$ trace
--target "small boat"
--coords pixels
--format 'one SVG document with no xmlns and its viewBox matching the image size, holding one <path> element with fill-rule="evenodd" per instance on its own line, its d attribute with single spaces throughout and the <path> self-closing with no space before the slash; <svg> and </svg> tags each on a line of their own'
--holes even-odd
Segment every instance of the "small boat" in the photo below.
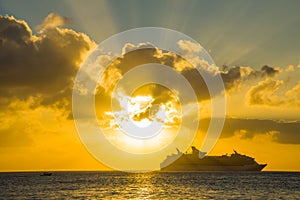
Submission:
<svg viewBox="0 0 300 200">
<path fill-rule="evenodd" d="M 49 172 L 45 172 L 40 175 L 41 176 L 51 176 L 53 174 Z"/>
</svg>

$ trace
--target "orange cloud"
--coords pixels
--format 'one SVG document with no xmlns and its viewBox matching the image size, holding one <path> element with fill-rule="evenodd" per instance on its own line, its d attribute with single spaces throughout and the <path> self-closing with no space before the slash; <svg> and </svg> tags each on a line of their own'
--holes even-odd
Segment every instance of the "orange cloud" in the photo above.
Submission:
<svg viewBox="0 0 300 200">
<path fill-rule="evenodd" d="M 43 29 L 52 28 L 61 26 L 69 24 L 71 20 L 69 19 L 71 18 L 61 16 L 55 13 L 50 13 L 44 20 L 42 24 L 38 25 L 37 28 L 38 30 L 43 31 Z"/>
<path fill-rule="evenodd" d="M 259 82 L 258 85 L 252 86 L 249 90 L 247 94 L 247 99 L 249 104 L 252 105 L 262 105 L 280 107 L 284 107 L 288 106 L 299 107 L 300 105 L 300 82 L 290 89 L 284 90 L 284 94 L 281 94 L 278 92 L 280 88 L 284 88 L 285 84 L 286 83 L 282 80 L 266 79 L 266 80 Z"/>
</svg>

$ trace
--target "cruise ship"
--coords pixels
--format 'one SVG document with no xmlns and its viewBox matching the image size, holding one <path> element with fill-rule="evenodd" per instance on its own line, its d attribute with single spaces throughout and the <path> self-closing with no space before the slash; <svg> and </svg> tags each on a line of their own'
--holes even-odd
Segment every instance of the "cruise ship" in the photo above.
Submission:
<svg viewBox="0 0 300 200">
<path fill-rule="evenodd" d="M 255 159 L 246 155 L 243 155 L 234 150 L 235 151 L 231 155 L 213 156 L 205 156 L 205 153 L 200 151 L 195 147 L 193 145 L 192 149 L 192 153 L 186 154 L 181 153 L 178 149 L 176 154 L 170 155 L 160 164 L 161 171 L 260 171 L 265 168 L 267 164 L 260 164 L 255 161 Z M 169 165 L 168 164 L 174 157 L 180 157 Z"/>
</svg>

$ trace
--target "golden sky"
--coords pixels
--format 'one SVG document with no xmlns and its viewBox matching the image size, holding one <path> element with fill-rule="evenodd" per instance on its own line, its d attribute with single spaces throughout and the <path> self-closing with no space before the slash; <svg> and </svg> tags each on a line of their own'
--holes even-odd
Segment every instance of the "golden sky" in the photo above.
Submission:
<svg viewBox="0 0 300 200">
<path fill-rule="evenodd" d="M 100 170 L 108 168 L 100 163 L 89 154 L 82 144 L 76 131 L 72 115 L 72 93 L 74 80 L 78 69 L 89 51 L 96 47 L 96 42 L 84 33 L 62 27 L 70 22 L 70 18 L 51 13 L 47 16 L 41 24 L 36 27 L 29 27 L 26 21 L 10 16 L 0 16 L 0 118 L 0 171 L 39 170 Z M 210 154 L 215 155 L 231 153 L 233 148 L 241 153 L 255 157 L 258 162 L 268 164 L 265 170 L 287 170 L 300 171 L 300 159 L 298 155 L 300 151 L 300 65 L 290 65 L 284 66 L 275 66 L 264 65 L 260 68 L 250 66 L 226 65 L 213 68 L 206 68 L 202 70 L 211 70 L 219 74 L 223 79 L 226 90 L 227 102 L 227 111 L 225 124 L 219 140 Z M 115 132 L 119 128 L 115 126 L 111 110 L 111 93 L 116 84 L 132 67 L 150 62 L 169 65 L 188 79 L 193 89 L 198 91 L 197 96 L 201 114 L 197 136 L 193 144 L 200 149 L 211 114 L 211 104 L 206 86 L 201 76 L 197 76 L 192 64 L 175 54 L 152 47 L 147 49 L 132 51 L 118 58 L 107 68 L 97 89 L 95 106 L 100 127 L 106 130 L 106 134 L 116 146 L 122 146 L 129 151 L 142 148 L 147 152 L 164 145 L 163 138 L 153 146 L 126 141 Z M 187 117 L 196 110 L 185 105 L 179 105 L 178 100 L 175 93 L 159 85 L 153 84 L 139 88 L 130 98 L 131 104 L 130 117 L 141 126 L 148 125 L 151 114 L 150 109 L 152 105 L 157 104 L 165 106 L 167 111 L 166 123 L 171 139 L 173 132 L 177 129 L 182 117 L 181 108 Z M 195 47 L 191 44 L 182 41 L 177 44 L 184 50 L 189 51 Z M 123 48 L 135 48 L 133 44 L 129 44 Z M 103 152 L 108 156 L 110 152 Z"/>
</svg>

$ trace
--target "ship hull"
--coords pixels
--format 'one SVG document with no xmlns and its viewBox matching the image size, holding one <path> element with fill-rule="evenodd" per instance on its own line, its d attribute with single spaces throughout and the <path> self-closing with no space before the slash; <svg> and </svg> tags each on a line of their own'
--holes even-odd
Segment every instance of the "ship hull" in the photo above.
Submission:
<svg viewBox="0 0 300 200">
<path fill-rule="evenodd" d="M 179 165 L 173 166 L 172 164 L 168 166 L 161 169 L 161 171 L 260 171 L 267 165 L 265 164 L 257 164 L 238 166 L 210 166 L 192 165 L 183 165 L 177 166 Z"/>
</svg>

